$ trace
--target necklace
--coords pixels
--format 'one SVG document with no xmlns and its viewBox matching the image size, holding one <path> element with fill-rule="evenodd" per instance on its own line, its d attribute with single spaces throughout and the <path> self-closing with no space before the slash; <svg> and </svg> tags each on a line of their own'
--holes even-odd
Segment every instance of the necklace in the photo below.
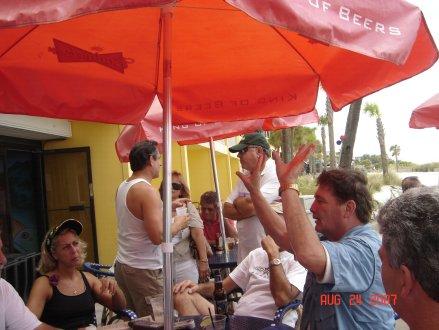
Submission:
<svg viewBox="0 0 439 330">
<path fill-rule="evenodd" d="M 81 289 L 82 289 L 82 285 L 81 288 L 77 288 L 77 286 L 72 284 L 66 281 L 62 281 L 63 283 L 63 287 L 65 287 L 67 292 L 71 292 L 73 295 L 77 295 L 79 294 Z"/>
</svg>

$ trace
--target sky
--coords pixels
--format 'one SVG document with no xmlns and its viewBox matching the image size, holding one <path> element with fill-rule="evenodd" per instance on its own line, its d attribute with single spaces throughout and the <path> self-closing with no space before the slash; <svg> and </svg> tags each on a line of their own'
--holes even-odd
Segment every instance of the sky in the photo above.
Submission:
<svg viewBox="0 0 439 330">
<path fill-rule="evenodd" d="M 411 129 L 408 125 L 411 113 L 415 108 L 423 103 L 435 94 L 439 93 L 439 60 L 435 65 L 426 71 L 416 76 L 363 98 L 363 105 L 367 103 L 376 103 L 379 107 L 382 114 L 382 119 L 385 130 L 386 146 L 387 152 L 390 158 L 389 147 L 395 144 L 399 145 L 401 150 L 399 159 L 419 164 L 431 162 L 439 162 L 439 129 L 432 128 L 426 129 Z M 376 120 L 361 112 L 354 150 L 354 157 L 360 156 L 364 154 L 380 154 L 378 141 L 376 137 Z M 439 0 L 408 0 L 422 10 L 428 26 L 438 48 L 439 48 Z M 336 141 L 344 134 L 348 107 L 334 113 L 334 135 Z M 325 113 L 325 95 L 323 91 L 318 97 L 317 108 L 320 115 Z M 341 146 L 336 145 L 336 151 L 339 151 Z M 320 139 L 320 130 L 317 135 Z"/>
</svg>

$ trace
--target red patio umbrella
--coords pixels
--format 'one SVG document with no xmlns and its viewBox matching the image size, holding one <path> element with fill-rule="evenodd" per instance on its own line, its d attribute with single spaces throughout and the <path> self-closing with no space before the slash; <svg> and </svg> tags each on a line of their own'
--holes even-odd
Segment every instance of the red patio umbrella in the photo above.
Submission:
<svg viewBox="0 0 439 330">
<path fill-rule="evenodd" d="M 259 18 L 261 3 L 267 3 L 262 19 L 274 26 L 263 25 L 221 0 L 128 0 L 123 2 L 116 0 L 37 0 L 29 1 L 3 0 L 0 4 L 0 28 L 10 28 L 0 31 L 0 112 L 113 123 L 136 123 L 144 117 L 144 109 L 148 109 L 157 94 L 164 105 L 164 181 L 165 185 L 164 226 L 165 310 L 165 329 L 172 329 L 172 303 L 170 223 L 170 192 L 171 108 L 177 124 L 277 117 L 305 113 L 314 109 L 319 81 L 325 89 L 335 109 L 339 108 L 357 99 L 417 74 L 429 68 L 438 59 L 438 52 L 419 9 L 401 0 L 351 0 L 348 8 L 339 0 L 328 2 L 291 0 L 278 13 L 273 0 L 263 0 L 248 2 L 228 1 Z M 293 25 L 286 25 L 292 31 L 276 27 L 285 20 Z M 167 3 L 173 3 L 160 9 L 150 6 L 163 6 Z M 37 24 L 60 21 L 46 26 Z M 171 34 L 171 18 L 175 33 Z M 95 15 L 79 16 L 104 11 Z"/>
<path fill-rule="evenodd" d="M 162 33 L 163 23 L 158 6 L 173 2 L 173 34 L 171 38 L 173 78 L 173 123 L 211 122 L 289 116 L 314 110 L 319 82 L 328 94 L 336 110 L 357 99 L 424 71 L 437 60 L 438 53 L 420 10 L 402 0 L 350 0 L 334 0 L 330 2 L 294 0 L 225 1 L 219 0 L 131 0 L 122 2 L 117 0 L 38 0 L 28 1 L 2 0 L 0 6 L 0 112 L 113 123 L 135 124 L 143 118 L 155 95 L 165 102 L 162 67 L 164 51 Z M 261 24 L 244 12 L 272 25 Z M 37 25 L 48 22 L 58 22 L 53 24 Z"/>
<path fill-rule="evenodd" d="M 259 130 L 270 131 L 291 127 L 304 125 L 318 122 L 319 118 L 315 110 L 305 114 L 295 116 L 276 118 L 229 122 L 220 122 L 203 124 L 199 123 L 195 124 L 174 125 L 172 131 L 172 137 L 178 144 L 183 145 L 202 143 L 231 137 Z M 128 125 L 124 127 L 115 144 L 117 154 L 121 162 L 129 162 L 129 153 L 134 144 L 147 139 L 151 139 L 156 141 L 160 144 L 162 143 L 163 117 L 162 118 L 163 109 L 157 98 L 156 98 L 142 121 L 135 125 Z"/>
<path fill-rule="evenodd" d="M 418 129 L 423 128 L 427 128 L 434 127 L 439 129 L 439 92 L 427 101 L 419 106 L 412 112 L 411 117 L 409 123 L 409 127 Z"/>
</svg>

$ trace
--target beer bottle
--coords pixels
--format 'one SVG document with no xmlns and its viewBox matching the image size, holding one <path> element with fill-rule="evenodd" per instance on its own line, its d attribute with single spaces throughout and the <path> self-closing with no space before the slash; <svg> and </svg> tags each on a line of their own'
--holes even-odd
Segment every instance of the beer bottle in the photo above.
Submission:
<svg viewBox="0 0 439 330">
<path fill-rule="evenodd" d="M 215 310 L 216 314 L 223 315 L 227 315 L 227 296 L 225 291 L 223 287 L 222 279 L 220 274 L 216 274 L 215 276 L 215 280 L 214 284 L 215 284 L 214 294 Z"/>
</svg>

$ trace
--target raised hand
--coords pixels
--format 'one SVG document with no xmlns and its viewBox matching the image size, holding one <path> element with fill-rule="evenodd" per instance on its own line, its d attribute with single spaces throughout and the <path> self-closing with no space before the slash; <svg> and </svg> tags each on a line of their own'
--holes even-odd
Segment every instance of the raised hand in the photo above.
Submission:
<svg viewBox="0 0 439 330">
<path fill-rule="evenodd" d="M 266 252 L 269 258 L 269 260 L 276 258 L 278 258 L 280 253 L 280 249 L 271 236 L 267 235 L 261 241 L 261 246 Z"/>
<path fill-rule="evenodd" d="M 261 173 L 264 167 L 267 160 L 267 156 L 264 152 L 258 159 L 257 163 L 253 171 L 252 171 L 247 174 L 237 171 L 236 174 L 242 181 L 245 186 L 250 193 L 255 190 L 259 190 L 260 188 Z"/>
<path fill-rule="evenodd" d="M 275 162 L 276 166 L 276 170 L 279 181 L 281 185 L 286 184 L 295 183 L 299 174 L 303 171 L 304 161 L 314 152 L 315 148 L 315 144 L 308 144 L 306 145 L 302 145 L 297 152 L 294 157 L 289 163 L 285 163 L 282 161 L 278 152 L 273 152 L 273 158 Z"/>
</svg>

